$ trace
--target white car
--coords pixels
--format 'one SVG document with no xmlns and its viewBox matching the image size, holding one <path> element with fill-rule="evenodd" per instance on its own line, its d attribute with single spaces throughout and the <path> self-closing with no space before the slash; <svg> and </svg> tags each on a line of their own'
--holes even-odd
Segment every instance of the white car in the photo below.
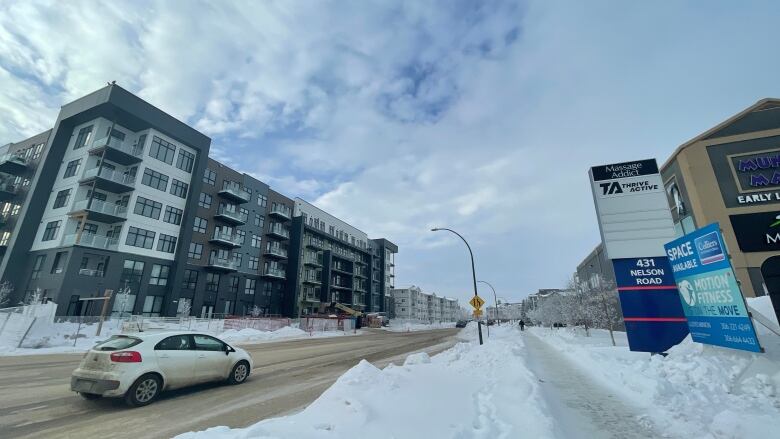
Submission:
<svg viewBox="0 0 780 439">
<path fill-rule="evenodd" d="M 130 406 L 142 406 L 150 403 L 163 391 L 213 381 L 226 381 L 232 384 L 242 384 L 250 375 L 253 365 L 252 357 L 243 349 L 231 346 L 225 342 L 208 335 L 186 332 L 166 332 L 162 333 L 143 333 L 128 335 L 116 335 L 98 344 L 85 354 L 79 366 L 71 375 L 71 389 L 86 399 L 96 399 L 102 397 L 123 397 Z"/>
</svg>

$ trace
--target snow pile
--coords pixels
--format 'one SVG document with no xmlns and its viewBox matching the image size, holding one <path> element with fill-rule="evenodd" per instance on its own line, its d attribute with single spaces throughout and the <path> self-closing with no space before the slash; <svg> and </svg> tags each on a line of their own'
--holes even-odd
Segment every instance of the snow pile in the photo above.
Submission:
<svg viewBox="0 0 780 439">
<path fill-rule="evenodd" d="M 432 358 L 424 354 L 410 354 L 403 366 L 389 365 L 382 371 L 364 360 L 343 375 L 313 403 L 302 412 L 289 416 L 265 420 L 247 428 L 233 429 L 224 426 L 178 436 L 182 439 L 272 438 L 351 438 L 356 437 L 397 438 L 541 438 L 553 436 L 553 421 L 549 415 L 536 378 L 525 367 L 523 343 L 516 329 L 507 327 L 491 332 L 491 341 L 480 347 L 474 343 L 462 343 Z"/>
<path fill-rule="evenodd" d="M 615 333 L 617 347 L 612 346 L 607 331 L 593 330 L 589 338 L 580 330 L 531 328 L 531 332 L 568 357 L 589 375 L 620 395 L 646 410 L 649 417 L 669 435 L 677 437 L 756 438 L 776 437 L 780 423 L 780 338 L 757 327 L 761 344 L 767 350 L 763 355 L 694 343 L 689 337 L 679 345 L 671 349 L 667 358 L 628 351 L 625 333 Z M 750 299 L 750 305 L 765 312 L 766 304 Z"/>
<path fill-rule="evenodd" d="M 80 353 L 89 349 L 98 342 L 106 339 L 118 332 L 115 324 L 110 322 L 104 322 L 102 328 L 100 337 L 95 335 L 98 327 L 98 323 L 83 323 L 79 326 L 78 322 L 62 322 L 58 323 L 48 322 L 37 322 L 32 326 L 20 349 L 13 343 L 9 343 L 4 338 L 0 336 L 0 355 L 19 355 L 65 353 Z"/>
<path fill-rule="evenodd" d="M 439 329 L 445 329 L 454 328 L 456 323 L 454 322 L 430 323 L 424 323 L 408 321 L 391 320 L 388 327 L 384 327 L 383 329 L 394 332 L 408 332 L 423 331 Z"/>
</svg>

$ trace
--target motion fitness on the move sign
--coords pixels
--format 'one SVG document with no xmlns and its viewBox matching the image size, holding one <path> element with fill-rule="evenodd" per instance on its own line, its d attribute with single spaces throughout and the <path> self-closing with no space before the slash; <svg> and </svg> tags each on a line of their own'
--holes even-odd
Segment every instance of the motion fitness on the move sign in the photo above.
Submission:
<svg viewBox="0 0 780 439">
<path fill-rule="evenodd" d="M 738 285 L 728 256 L 724 246 L 718 223 L 713 223 L 669 243 L 665 247 L 680 292 L 681 300 L 693 341 L 755 352 L 762 352 L 753 325 L 746 307 L 744 298 Z"/>
<path fill-rule="evenodd" d="M 663 352 L 682 341 L 689 334 L 678 293 L 664 249 L 664 244 L 675 237 L 675 229 L 662 180 L 655 159 L 592 167 L 589 174 L 602 238 L 608 257 L 612 260 L 630 349 L 634 351 L 651 352 Z"/>
</svg>

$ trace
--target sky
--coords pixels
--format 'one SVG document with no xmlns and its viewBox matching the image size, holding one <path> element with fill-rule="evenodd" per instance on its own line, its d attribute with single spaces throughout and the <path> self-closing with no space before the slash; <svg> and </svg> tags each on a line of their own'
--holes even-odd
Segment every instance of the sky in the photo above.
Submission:
<svg viewBox="0 0 780 439">
<path fill-rule="evenodd" d="M 455 235 L 428 230 L 432 227 L 450 227 L 465 236 L 473 249 L 478 279 L 490 282 L 502 300 L 515 301 L 540 288 L 561 287 L 600 240 L 587 174 L 589 166 L 648 158 L 665 161 L 676 147 L 764 97 L 780 97 L 779 2 L 460 1 L 166 1 L 0 1 L 0 144 L 17 141 L 52 127 L 60 106 L 113 81 L 213 138 L 210 156 L 256 177 L 290 197 L 300 196 L 375 237 L 384 237 L 397 244 L 396 286 L 418 285 L 426 291 L 466 300 L 473 292 L 468 251 Z"/>
</svg>

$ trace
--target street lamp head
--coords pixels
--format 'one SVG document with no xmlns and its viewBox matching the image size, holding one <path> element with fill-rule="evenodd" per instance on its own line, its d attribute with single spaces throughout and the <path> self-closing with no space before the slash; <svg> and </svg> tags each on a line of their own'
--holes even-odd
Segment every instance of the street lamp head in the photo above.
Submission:
<svg viewBox="0 0 780 439">
<path fill-rule="evenodd" d="M 431 231 L 438 231 L 442 229 L 439 228 L 432 228 Z"/>
</svg>

